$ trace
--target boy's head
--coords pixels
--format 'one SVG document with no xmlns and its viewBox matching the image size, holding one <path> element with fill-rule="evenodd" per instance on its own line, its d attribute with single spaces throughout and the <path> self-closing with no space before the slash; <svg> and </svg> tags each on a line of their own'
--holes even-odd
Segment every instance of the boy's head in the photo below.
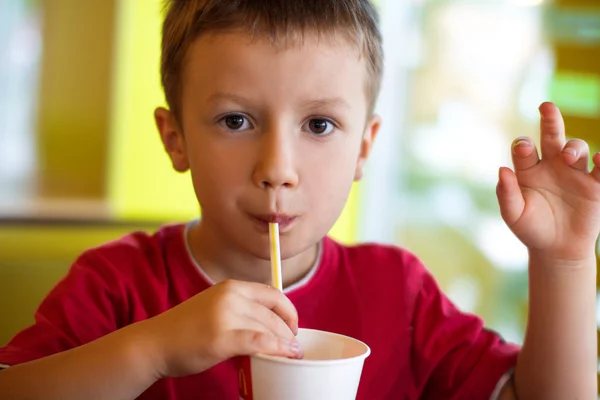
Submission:
<svg viewBox="0 0 600 400">
<path fill-rule="evenodd" d="M 286 259 L 306 254 L 329 230 L 342 211 L 353 181 L 359 179 L 380 122 L 372 113 L 380 82 L 382 66 L 381 42 L 374 9 L 368 0 L 171 0 L 168 5 L 163 31 L 162 79 L 170 110 L 159 108 L 154 115 L 164 144 L 176 171 L 190 170 L 196 195 L 203 210 L 203 218 L 197 229 L 199 241 L 214 252 L 216 248 L 243 252 L 262 259 L 269 259 L 268 221 L 280 222 L 282 257 Z"/>
<path fill-rule="evenodd" d="M 383 65 L 383 54 L 376 10 L 370 0 L 304 0 L 300 1 L 278 0 L 166 0 L 166 16 L 163 28 L 161 67 L 162 82 L 168 105 L 179 117 L 180 90 L 183 83 L 181 77 L 190 45 L 199 35 L 230 31 L 240 31 L 254 39 L 268 39 L 275 45 L 286 46 L 296 44 L 304 39 L 306 35 L 314 35 L 327 39 L 334 37 L 345 40 L 352 46 L 356 46 L 359 55 L 365 59 L 367 68 L 367 76 L 365 89 L 369 100 L 369 111 L 373 110 L 381 82 Z"/>
</svg>

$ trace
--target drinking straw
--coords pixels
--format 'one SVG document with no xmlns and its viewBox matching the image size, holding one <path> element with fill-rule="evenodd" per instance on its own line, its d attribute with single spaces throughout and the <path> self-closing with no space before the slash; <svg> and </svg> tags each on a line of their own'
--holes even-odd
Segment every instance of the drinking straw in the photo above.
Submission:
<svg viewBox="0 0 600 400">
<path fill-rule="evenodd" d="M 281 291 L 283 290 L 282 285 L 281 260 L 280 244 L 279 235 L 279 227 L 278 223 L 269 223 L 270 251 L 271 266 L 271 270 L 272 286 L 277 289 Z"/>
</svg>

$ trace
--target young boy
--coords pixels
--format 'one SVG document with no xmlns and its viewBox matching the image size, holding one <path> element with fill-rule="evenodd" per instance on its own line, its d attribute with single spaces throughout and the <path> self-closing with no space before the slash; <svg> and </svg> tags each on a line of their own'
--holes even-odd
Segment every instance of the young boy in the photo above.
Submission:
<svg viewBox="0 0 600 400">
<path fill-rule="evenodd" d="M 371 347 L 359 388 L 358 399 L 530 399 L 596 398 L 595 241 L 600 229 L 600 155 L 594 155 L 595 168 L 588 173 L 588 150 L 584 141 L 566 141 L 561 116 L 551 103 L 541 105 L 541 161 L 531 139 L 519 138 L 512 148 L 515 172 L 503 167 L 499 172 L 498 197 L 504 221 L 529 249 L 530 310 L 524 347 L 504 343 L 497 335 L 484 329 L 479 318 L 461 313 L 446 298 L 418 259 L 403 249 L 374 245 L 346 247 L 325 237 L 343 208 L 353 180 L 359 180 L 381 121 L 373 113 L 382 71 L 381 43 L 374 9 L 368 0 L 174 0 L 169 3 L 163 32 L 162 77 L 169 109 L 156 109 L 155 118 L 165 148 L 176 171 L 190 170 L 203 218 L 191 224 L 166 226 L 153 235 L 135 233 L 84 253 L 40 306 L 35 323 L 0 350 L 0 362 L 9 367 L 0 372 L 0 399 L 237 399 L 236 356 L 260 352 L 300 358 L 303 352 L 294 339 L 298 326 L 338 332 L 363 340 Z M 280 223 L 285 295 L 269 286 L 268 222 Z M 476 140 L 467 144 L 477 152 Z"/>
</svg>

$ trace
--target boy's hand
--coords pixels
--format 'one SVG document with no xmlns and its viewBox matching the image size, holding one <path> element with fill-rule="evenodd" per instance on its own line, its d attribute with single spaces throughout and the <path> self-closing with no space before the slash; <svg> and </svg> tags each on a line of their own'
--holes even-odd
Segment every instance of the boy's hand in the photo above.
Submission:
<svg viewBox="0 0 600 400">
<path fill-rule="evenodd" d="M 233 281 L 226 281 L 220 283 L 162 314 L 141 323 L 145 337 L 149 338 L 149 349 L 155 353 L 157 376 L 162 377 L 172 377 L 183 376 L 199 373 L 225 360 L 236 356 L 263 353 L 294 358 L 302 358 L 302 353 L 295 339 L 298 327 L 298 317 L 295 307 L 284 294 L 263 284 Z"/>
<path fill-rule="evenodd" d="M 588 171 L 589 150 L 587 144 L 581 140 L 565 140 L 564 122 L 558 109 L 551 102 L 540 105 L 541 121 L 541 161 L 531 138 L 518 138 L 513 145 L 512 153 L 515 172 L 507 168 L 500 169 L 497 193 L 503 219 L 518 238 L 528 247 L 529 251 L 541 255 L 547 260 L 576 265 L 580 262 L 594 256 L 595 243 L 600 230 L 600 154 L 595 154 L 593 160 L 595 165 L 592 171 Z"/>
</svg>

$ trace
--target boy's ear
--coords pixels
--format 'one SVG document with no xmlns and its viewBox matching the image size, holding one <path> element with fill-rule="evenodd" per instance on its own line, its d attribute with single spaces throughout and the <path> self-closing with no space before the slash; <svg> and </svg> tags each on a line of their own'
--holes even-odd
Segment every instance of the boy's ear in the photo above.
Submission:
<svg viewBox="0 0 600 400">
<path fill-rule="evenodd" d="M 160 134 L 163 145 L 171 160 L 174 169 L 179 172 L 186 172 L 189 168 L 189 163 L 187 155 L 185 139 L 174 114 L 169 110 L 161 107 L 156 109 L 154 114 L 157 127 Z"/>
<path fill-rule="evenodd" d="M 375 139 L 379 131 L 381 124 L 381 119 L 378 115 L 374 114 L 370 118 L 366 126 L 365 131 L 361 140 L 361 146 L 355 169 L 354 180 L 357 181 L 361 180 L 364 174 L 364 168 L 367 160 L 369 156 Z"/>
</svg>

